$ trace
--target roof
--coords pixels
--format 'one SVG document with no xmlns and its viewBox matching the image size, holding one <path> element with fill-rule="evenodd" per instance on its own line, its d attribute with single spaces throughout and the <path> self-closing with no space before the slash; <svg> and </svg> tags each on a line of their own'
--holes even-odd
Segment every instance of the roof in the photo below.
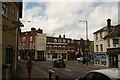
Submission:
<svg viewBox="0 0 120 80">
<path fill-rule="evenodd" d="M 93 33 L 93 34 L 104 31 L 107 31 L 107 26 L 104 27 L 97 31 Z"/>
<path fill-rule="evenodd" d="M 115 37 L 116 37 L 120 36 L 120 24 L 119 24 L 115 26 L 114 25 L 113 31 L 107 34 L 104 38 Z"/>
<path fill-rule="evenodd" d="M 105 69 L 95 70 L 89 71 L 92 72 L 96 72 L 101 73 L 111 78 L 120 78 L 119 74 L 118 70 L 119 72 L 119 68 L 109 68 Z"/>
</svg>

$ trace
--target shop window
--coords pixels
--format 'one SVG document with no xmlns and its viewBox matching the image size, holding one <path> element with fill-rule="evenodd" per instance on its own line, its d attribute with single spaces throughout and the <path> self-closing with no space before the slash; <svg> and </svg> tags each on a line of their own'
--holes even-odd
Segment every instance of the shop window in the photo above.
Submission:
<svg viewBox="0 0 120 80">
<path fill-rule="evenodd" d="M 62 59 L 66 59 L 66 53 L 62 53 Z"/>
<path fill-rule="evenodd" d="M 57 58 L 57 53 L 55 53 L 51 56 L 54 58 Z"/>
</svg>

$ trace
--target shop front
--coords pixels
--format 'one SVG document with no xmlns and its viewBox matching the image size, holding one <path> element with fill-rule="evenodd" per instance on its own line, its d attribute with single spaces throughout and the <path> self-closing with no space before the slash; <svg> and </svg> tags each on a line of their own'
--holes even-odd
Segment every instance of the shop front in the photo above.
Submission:
<svg viewBox="0 0 120 80">
<path fill-rule="evenodd" d="M 106 54 L 94 54 L 94 65 L 106 66 Z"/>
<path fill-rule="evenodd" d="M 120 48 L 108 48 L 107 50 L 107 54 L 109 57 L 109 65 L 107 66 L 111 67 L 115 67 L 118 68 L 119 67 L 118 64 L 119 66 L 119 61 L 120 61 L 118 57 L 119 54 L 120 56 Z"/>
</svg>

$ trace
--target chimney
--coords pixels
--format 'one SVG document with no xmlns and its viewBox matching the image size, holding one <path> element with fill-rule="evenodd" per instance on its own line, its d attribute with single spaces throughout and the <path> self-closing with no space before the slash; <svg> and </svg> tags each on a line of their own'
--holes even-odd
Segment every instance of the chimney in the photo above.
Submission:
<svg viewBox="0 0 120 80">
<path fill-rule="evenodd" d="M 59 35 L 59 38 L 61 38 L 61 35 Z"/>
<path fill-rule="evenodd" d="M 43 30 L 39 28 L 37 32 L 42 34 L 43 32 Z"/>
<path fill-rule="evenodd" d="M 63 38 L 65 38 L 65 34 L 64 33 Z"/>
<path fill-rule="evenodd" d="M 107 22 L 107 28 L 109 29 L 111 26 L 111 19 L 108 19 Z"/>
<path fill-rule="evenodd" d="M 31 33 L 35 33 L 36 29 L 37 28 L 32 27 L 34 28 L 31 28 Z"/>
</svg>

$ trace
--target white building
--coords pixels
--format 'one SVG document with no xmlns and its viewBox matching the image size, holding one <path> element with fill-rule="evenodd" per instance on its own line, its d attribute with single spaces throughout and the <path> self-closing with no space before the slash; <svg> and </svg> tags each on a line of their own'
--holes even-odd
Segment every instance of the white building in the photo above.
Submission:
<svg viewBox="0 0 120 80">
<path fill-rule="evenodd" d="M 120 30 L 119 32 L 120 28 L 120 25 L 112 26 L 111 25 L 111 21 L 109 18 L 107 21 L 107 26 L 106 26 L 99 30 L 93 33 L 94 35 L 94 65 L 97 65 L 109 67 L 120 67 Z"/>
<path fill-rule="evenodd" d="M 35 41 L 35 60 L 45 60 L 46 54 L 46 34 L 37 33 L 36 37 L 34 38 L 36 38 Z"/>
</svg>

